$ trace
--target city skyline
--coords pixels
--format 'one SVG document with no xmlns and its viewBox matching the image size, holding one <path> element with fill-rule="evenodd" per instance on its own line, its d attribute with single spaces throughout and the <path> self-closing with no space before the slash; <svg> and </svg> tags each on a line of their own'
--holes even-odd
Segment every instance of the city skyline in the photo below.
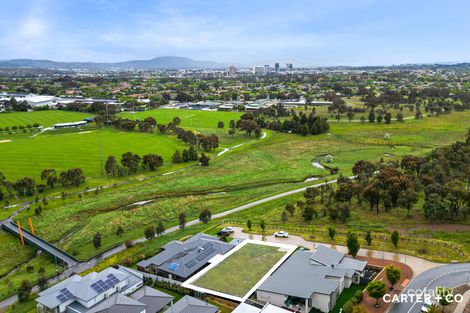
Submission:
<svg viewBox="0 0 470 313">
<path fill-rule="evenodd" d="M 188 57 L 197 60 L 209 60 L 229 64 L 246 65 L 281 64 L 292 63 L 296 66 L 382 65 L 422 63 L 466 62 L 470 53 L 470 42 L 463 40 L 470 25 L 464 14 L 470 7 L 467 2 L 461 0 L 451 1 L 370 0 L 350 1 L 344 0 L 331 3 L 298 0 L 287 3 L 267 1 L 224 1 L 222 6 L 220 2 L 206 1 L 122 1 L 93 0 L 81 1 L 33 0 L 2 3 L 0 15 L 0 59 L 15 59 L 19 58 L 46 59 L 57 61 L 77 61 L 110 62 L 148 59 L 167 55 Z"/>
</svg>

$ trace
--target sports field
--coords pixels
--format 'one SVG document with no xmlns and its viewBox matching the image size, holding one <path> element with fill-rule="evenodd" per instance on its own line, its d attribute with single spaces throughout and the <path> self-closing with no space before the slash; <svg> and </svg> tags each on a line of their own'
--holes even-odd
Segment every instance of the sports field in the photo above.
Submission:
<svg viewBox="0 0 470 313">
<path fill-rule="evenodd" d="M 237 251 L 228 257 L 215 267 L 211 269 L 193 283 L 196 286 L 240 297 L 244 297 L 255 285 L 287 252 L 278 247 L 248 243 Z"/>
<path fill-rule="evenodd" d="M 143 119 L 150 116 L 156 119 L 157 123 L 167 124 L 175 117 L 179 117 L 181 120 L 181 126 L 193 129 L 206 128 L 216 128 L 219 121 L 223 121 L 225 125 L 225 129 L 228 129 L 230 120 L 238 120 L 242 113 L 236 112 L 209 111 L 203 110 L 172 109 L 157 109 L 143 112 L 123 112 L 117 115 L 119 116 L 131 119 Z"/>
<path fill-rule="evenodd" d="M 188 148 L 180 141 L 176 140 L 176 136 L 168 136 L 135 132 L 123 132 L 109 128 L 99 131 L 95 129 L 90 131 L 56 134 L 44 133 L 33 138 L 26 136 L 4 136 L 0 138 L 12 141 L 0 143 L 0 168 L 8 179 L 17 179 L 28 175 L 39 180 L 41 170 L 48 168 L 53 168 L 59 171 L 78 167 L 82 169 L 87 177 L 95 177 L 100 175 L 100 149 L 102 150 L 103 164 L 108 156 L 114 155 L 119 162 L 122 154 L 128 151 L 142 155 L 152 153 L 163 155 L 164 165 L 172 166 L 171 157 L 176 149 L 183 149 Z"/>
<path fill-rule="evenodd" d="M 5 127 L 20 126 L 24 126 L 28 124 L 32 125 L 37 123 L 41 126 L 47 127 L 59 123 L 71 122 L 80 121 L 88 117 L 92 117 L 95 115 L 87 113 L 73 112 L 57 110 L 48 110 L 46 111 L 22 112 L 18 112 L 0 113 L 0 127 L 5 128 Z"/>
</svg>

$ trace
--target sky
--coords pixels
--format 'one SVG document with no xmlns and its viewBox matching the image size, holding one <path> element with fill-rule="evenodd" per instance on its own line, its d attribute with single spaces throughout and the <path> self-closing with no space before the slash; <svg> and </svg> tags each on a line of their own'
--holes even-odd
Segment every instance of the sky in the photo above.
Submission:
<svg viewBox="0 0 470 313">
<path fill-rule="evenodd" d="M 384 65 L 414 63 L 457 62 L 470 61 L 470 0 L 243 0 L 4 0 L 0 0 L 0 59 L 28 58 L 61 61 L 85 61 L 110 62 L 153 58 L 159 56 L 182 56 L 196 59 L 250 65 L 294 62 L 294 66 L 356 65 Z"/>
</svg>

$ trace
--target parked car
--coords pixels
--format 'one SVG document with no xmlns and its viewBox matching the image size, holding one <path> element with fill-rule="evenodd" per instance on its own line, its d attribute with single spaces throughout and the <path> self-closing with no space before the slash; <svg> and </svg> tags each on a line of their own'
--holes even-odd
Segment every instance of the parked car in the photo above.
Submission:
<svg viewBox="0 0 470 313">
<path fill-rule="evenodd" d="M 287 238 L 290 235 L 287 232 L 283 231 L 279 231 L 275 233 L 274 236 L 277 237 Z"/>
<path fill-rule="evenodd" d="M 217 232 L 217 236 L 222 237 L 230 236 L 231 232 L 227 230 L 225 228 Z"/>
<path fill-rule="evenodd" d="M 230 233 L 234 233 L 235 230 L 234 227 L 226 227 L 221 230 L 226 231 Z"/>
<path fill-rule="evenodd" d="M 427 313 L 432 305 L 434 304 L 428 300 L 425 300 L 423 303 L 423 304 L 420 311 L 422 313 Z"/>
</svg>

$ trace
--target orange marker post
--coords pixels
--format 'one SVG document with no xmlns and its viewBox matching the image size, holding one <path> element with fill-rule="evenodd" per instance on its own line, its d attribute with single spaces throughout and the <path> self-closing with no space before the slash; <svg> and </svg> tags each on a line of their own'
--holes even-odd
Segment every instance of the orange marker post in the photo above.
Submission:
<svg viewBox="0 0 470 313">
<path fill-rule="evenodd" d="M 21 223 L 17 222 L 19 234 L 21 239 L 22 245 L 23 247 L 24 245 L 24 240 L 22 232 L 20 225 L 20 224 Z"/>
<path fill-rule="evenodd" d="M 29 217 L 29 223 L 32 234 L 35 235 L 35 231 L 33 225 L 31 217 Z"/>
</svg>

